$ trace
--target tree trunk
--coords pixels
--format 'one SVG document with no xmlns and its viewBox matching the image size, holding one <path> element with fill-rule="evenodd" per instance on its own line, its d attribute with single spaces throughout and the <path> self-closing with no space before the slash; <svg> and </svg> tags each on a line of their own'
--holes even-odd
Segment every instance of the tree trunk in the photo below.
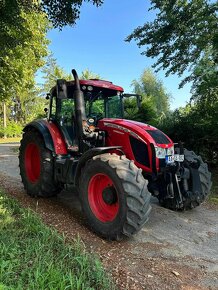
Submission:
<svg viewBox="0 0 218 290">
<path fill-rule="evenodd" d="M 7 118 L 6 109 L 6 105 L 4 101 L 3 103 L 3 128 L 6 129 L 7 125 Z M 6 138 L 7 137 L 5 131 L 4 134 L 4 138 Z"/>
</svg>

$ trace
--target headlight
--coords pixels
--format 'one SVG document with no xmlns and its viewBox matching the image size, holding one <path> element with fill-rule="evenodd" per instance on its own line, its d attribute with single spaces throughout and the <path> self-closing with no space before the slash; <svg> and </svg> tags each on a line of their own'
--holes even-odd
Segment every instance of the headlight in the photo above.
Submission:
<svg viewBox="0 0 218 290">
<path fill-rule="evenodd" d="M 166 153 L 166 149 L 159 147 L 155 147 L 156 155 L 156 157 L 160 159 L 164 158 L 165 160 Z"/>
<path fill-rule="evenodd" d="M 157 146 L 155 147 L 156 157 L 160 159 L 165 159 L 166 156 L 174 156 L 174 146 L 173 146 L 170 148 L 165 148 L 167 149 L 160 147 Z"/>
<path fill-rule="evenodd" d="M 167 153 L 168 156 L 173 156 L 174 154 L 174 146 L 170 147 L 172 148 L 168 148 Z"/>
</svg>

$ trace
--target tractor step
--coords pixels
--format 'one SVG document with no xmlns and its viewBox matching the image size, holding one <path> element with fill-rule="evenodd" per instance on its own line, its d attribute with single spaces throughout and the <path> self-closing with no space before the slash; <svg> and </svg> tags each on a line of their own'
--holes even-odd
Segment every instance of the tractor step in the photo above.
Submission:
<svg viewBox="0 0 218 290">
<path fill-rule="evenodd" d="M 72 157 L 71 158 L 67 157 L 69 158 L 60 158 L 56 159 L 55 164 L 55 179 L 59 182 L 61 182 L 65 184 L 74 184 L 74 178 L 76 169 L 78 162 L 78 160 Z"/>
</svg>

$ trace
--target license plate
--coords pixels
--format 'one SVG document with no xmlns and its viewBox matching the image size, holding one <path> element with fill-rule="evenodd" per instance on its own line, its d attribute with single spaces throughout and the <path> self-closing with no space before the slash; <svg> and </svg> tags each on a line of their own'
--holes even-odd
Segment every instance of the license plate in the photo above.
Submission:
<svg viewBox="0 0 218 290">
<path fill-rule="evenodd" d="M 174 160 L 178 162 L 183 162 L 184 160 L 184 155 L 175 154 L 174 156 Z"/>
<path fill-rule="evenodd" d="M 168 163 L 173 163 L 174 161 L 174 156 L 168 156 L 167 154 L 165 158 L 167 164 Z"/>
</svg>

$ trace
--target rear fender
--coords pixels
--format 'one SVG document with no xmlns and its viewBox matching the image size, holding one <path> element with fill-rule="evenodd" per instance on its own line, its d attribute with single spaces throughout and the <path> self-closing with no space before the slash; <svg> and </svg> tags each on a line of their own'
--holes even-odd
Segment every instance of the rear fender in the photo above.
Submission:
<svg viewBox="0 0 218 290">
<path fill-rule="evenodd" d="M 57 155 L 66 155 L 67 151 L 66 144 L 60 131 L 57 126 L 53 123 L 46 120 L 37 120 L 28 124 L 23 130 L 25 132 L 32 129 L 33 128 L 39 131 L 43 138 L 44 139 L 45 147 L 56 154 Z"/>
<path fill-rule="evenodd" d="M 74 184 L 77 186 L 79 186 L 79 178 L 81 174 L 82 169 L 87 161 L 93 157 L 104 153 L 111 152 L 119 151 L 120 154 L 120 151 L 123 155 L 124 154 L 122 150 L 120 149 L 123 147 L 119 146 L 112 146 L 108 147 L 99 147 L 93 148 L 87 151 L 83 154 L 79 160 L 76 170 L 75 176 L 74 179 Z"/>
</svg>

